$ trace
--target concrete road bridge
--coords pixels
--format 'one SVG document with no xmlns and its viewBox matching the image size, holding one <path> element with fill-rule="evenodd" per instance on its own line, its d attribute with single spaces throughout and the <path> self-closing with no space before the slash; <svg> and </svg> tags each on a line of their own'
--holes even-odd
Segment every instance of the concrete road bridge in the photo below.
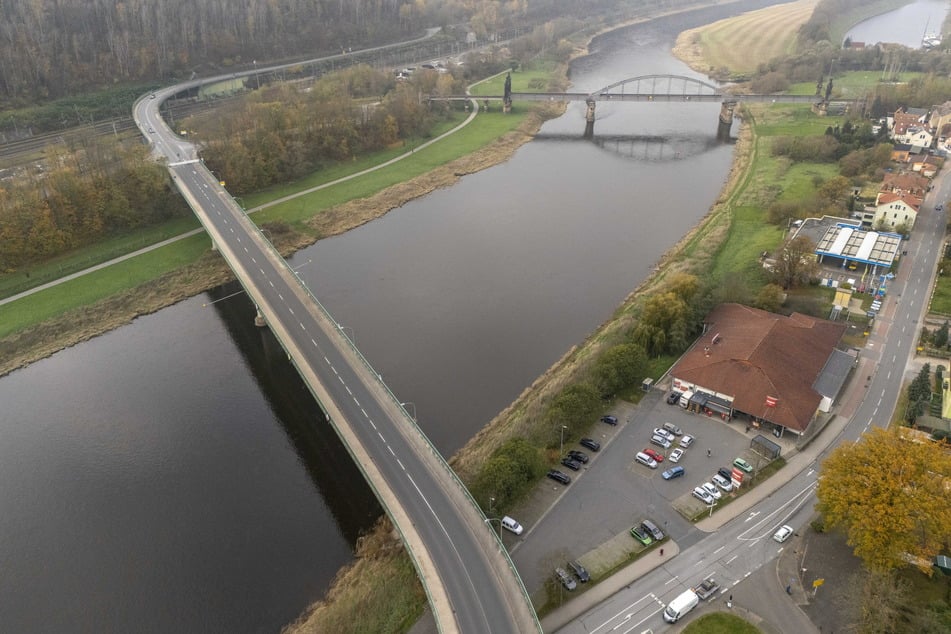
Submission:
<svg viewBox="0 0 951 634">
<path fill-rule="evenodd" d="M 194 89 L 203 82 L 211 83 L 236 77 L 232 74 L 179 84 L 144 96 L 135 103 L 133 118 L 158 159 L 166 163 L 174 183 L 211 237 L 213 247 L 222 255 L 257 308 L 257 321 L 271 328 L 392 520 L 418 572 L 441 633 L 503 634 L 541 632 L 540 625 L 526 590 L 492 522 L 500 519 L 486 517 L 465 487 L 400 402 L 335 321 L 198 156 L 196 147 L 174 133 L 160 115 L 161 103 L 177 94 Z"/>
<path fill-rule="evenodd" d="M 582 101 L 587 104 L 585 138 L 593 135 L 597 102 L 705 103 L 716 102 L 722 103 L 718 121 L 718 138 L 728 137 L 736 104 L 748 102 L 771 103 L 804 103 L 813 105 L 823 111 L 831 103 L 820 95 L 756 94 L 733 92 L 726 88 L 690 77 L 679 75 L 643 75 L 619 81 L 593 92 L 511 92 L 510 81 L 506 80 L 506 91 L 500 95 L 468 95 L 430 96 L 430 101 L 482 101 L 486 106 L 491 101 L 501 101 L 506 111 L 513 101 L 536 101 L 553 102 Z M 848 107 L 856 101 L 836 101 Z M 831 83 L 826 92 L 831 92 Z"/>
</svg>

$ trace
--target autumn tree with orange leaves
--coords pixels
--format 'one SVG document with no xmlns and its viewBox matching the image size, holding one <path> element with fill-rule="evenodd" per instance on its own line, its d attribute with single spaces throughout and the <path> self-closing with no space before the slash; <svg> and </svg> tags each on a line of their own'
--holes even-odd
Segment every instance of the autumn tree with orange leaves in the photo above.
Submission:
<svg viewBox="0 0 951 634">
<path fill-rule="evenodd" d="M 930 573 L 933 557 L 947 549 L 951 535 L 951 457 L 938 443 L 907 441 L 893 431 L 876 428 L 868 432 L 856 444 L 839 446 L 823 464 L 817 492 L 819 511 L 823 514 L 826 526 L 844 529 L 848 543 L 871 572 L 886 572 L 899 568 L 910 560 L 919 564 L 923 571 Z"/>
</svg>

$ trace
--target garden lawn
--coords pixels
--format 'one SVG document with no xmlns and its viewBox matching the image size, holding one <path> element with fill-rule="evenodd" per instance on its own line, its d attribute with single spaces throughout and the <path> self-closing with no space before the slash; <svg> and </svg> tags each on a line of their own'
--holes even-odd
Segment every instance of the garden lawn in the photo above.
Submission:
<svg viewBox="0 0 951 634">
<path fill-rule="evenodd" d="M 701 617 L 692 622 L 683 630 L 683 634 L 761 634 L 761 630 L 739 617 L 729 613 L 718 612 Z"/>
</svg>

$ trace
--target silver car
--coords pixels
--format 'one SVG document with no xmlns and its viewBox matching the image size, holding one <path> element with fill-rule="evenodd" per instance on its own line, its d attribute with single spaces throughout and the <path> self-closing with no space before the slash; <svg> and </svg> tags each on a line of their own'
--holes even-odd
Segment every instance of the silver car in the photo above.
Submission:
<svg viewBox="0 0 951 634">
<path fill-rule="evenodd" d="M 667 450 L 671 445 L 670 440 L 665 436 L 655 435 L 653 435 L 650 441 L 653 444 L 661 447 Z"/>
<path fill-rule="evenodd" d="M 706 504 L 710 505 L 715 503 L 715 501 L 705 489 L 701 487 L 697 487 L 692 492 L 693 496 L 697 498 Z"/>
</svg>

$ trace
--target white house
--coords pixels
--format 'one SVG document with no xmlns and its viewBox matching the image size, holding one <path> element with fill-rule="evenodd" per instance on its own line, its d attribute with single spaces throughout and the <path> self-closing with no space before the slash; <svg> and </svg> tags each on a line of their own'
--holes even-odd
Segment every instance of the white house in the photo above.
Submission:
<svg viewBox="0 0 951 634">
<path fill-rule="evenodd" d="M 916 217 L 921 204 L 921 199 L 907 194 L 898 194 L 890 192 L 880 192 L 876 200 L 875 211 L 872 226 L 876 228 L 894 229 L 900 225 L 904 225 L 909 231 L 914 225 Z"/>
</svg>

